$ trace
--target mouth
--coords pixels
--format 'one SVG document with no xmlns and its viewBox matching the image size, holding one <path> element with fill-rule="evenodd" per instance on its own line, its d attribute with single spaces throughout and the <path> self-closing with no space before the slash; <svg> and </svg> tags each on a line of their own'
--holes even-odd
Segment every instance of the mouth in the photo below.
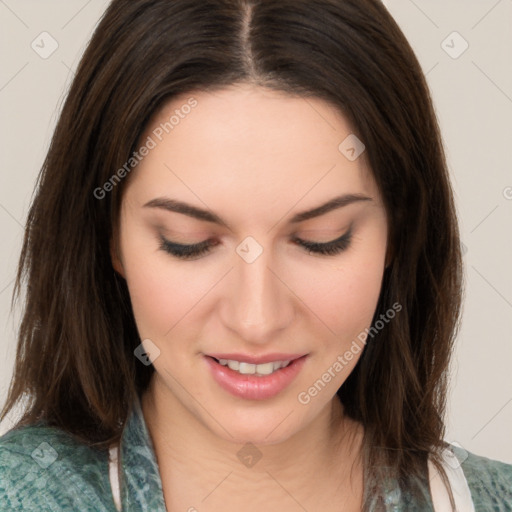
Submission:
<svg viewBox="0 0 512 512">
<path fill-rule="evenodd" d="M 209 355 L 204 356 L 214 380 L 225 390 L 238 397 L 246 399 L 261 400 L 273 397 L 285 389 L 295 378 L 303 367 L 308 355 L 275 354 L 264 359 L 275 358 L 264 362 L 257 363 L 248 361 L 246 356 L 236 358 L 232 355 L 224 357 Z M 283 355 L 290 359 L 283 359 Z"/>
<path fill-rule="evenodd" d="M 283 368 L 287 367 L 293 361 L 289 360 L 281 360 L 266 362 L 268 363 L 257 364 L 241 361 L 229 359 L 221 359 L 213 358 L 217 363 L 241 374 L 242 375 L 250 375 L 263 376 L 270 375 Z"/>
</svg>

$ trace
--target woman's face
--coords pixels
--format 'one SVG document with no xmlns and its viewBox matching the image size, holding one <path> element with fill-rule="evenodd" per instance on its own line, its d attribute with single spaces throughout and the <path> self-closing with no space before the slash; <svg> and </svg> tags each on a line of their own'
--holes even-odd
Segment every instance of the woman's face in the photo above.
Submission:
<svg viewBox="0 0 512 512">
<path fill-rule="evenodd" d="M 230 441 L 274 444 L 294 435 L 330 409 L 336 393 L 356 364 L 379 297 L 386 257 L 387 221 L 380 194 L 360 152 L 361 148 L 345 119 L 323 100 L 299 98 L 240 84 L 212 93 L 201 92 L 175 97 L 151 121 L 141 141 L 140 162 L 130 176 L 123 197 L 117 253 L 112 251 L 114 266 L 127 280 L 137 327 L 155 367 L 155 385 L 174 412 L 196 420 L 212 432 Z M 172 253 L 173 244 L 196 245 L 207 241 L 206 250 L 185 260 Z M 315 244 L 322 244 L 338 239 L 323 255 Z M 320 208 L 341 196 L 336 207 Z M 287 368 L 274 369 L 291 360 Z"/>
</svg>

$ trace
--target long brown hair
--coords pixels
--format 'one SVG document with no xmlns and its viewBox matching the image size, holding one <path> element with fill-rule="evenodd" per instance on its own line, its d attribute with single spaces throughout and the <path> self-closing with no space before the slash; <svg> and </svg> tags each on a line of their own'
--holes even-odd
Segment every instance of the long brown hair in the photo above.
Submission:
<svg viewBox="0 0 512 512">
<path fill-rule="evenodd" d="M 119 438 L 133 397 L 147 388 L 155 368 L 140 364 L 133 351 L 140 344 L 126 283 L 112 268 L 109 246 L 117 226 L 125 178 L 100 199 L 95 191 L 130 159 L 151 116 L 173 96 L 195 90 L 208 90 L 246 82 L 299 96 L 321 98 L 338 108 L 367 147 L 365 154 L 387 208 L 392 263 L 384 273 L 382 289 L 374 320 L 398 302 L 404 309 L 368 342 L 357 365 L 338 392 L 348 415 L 364 424 L 365 481 L 369 490 L 365 496 L 365 511 L 382 505 L 376 498 L 383 467 L 413 488 L 413 477 L 424 475 L 429 452 L 446 482 L 438 453 L 444 445 L 444 420 L 449 360 L 459 321 L 462 292 L 462 265 L 456 214 L 438 125 L 426 81 L 414 53 L 392 17 L 378 0 L 113 0 L 98 25 L 76 72 L 39 177 L 36 193 L 29 212 L 12 301 L 19 299 L 22 283 L 28 284 L 19 334 L 15 370 L 1 419 L 23 398 L 29 399 L 17 427 L 42 420 L 101 450 Z"/>
</svg>

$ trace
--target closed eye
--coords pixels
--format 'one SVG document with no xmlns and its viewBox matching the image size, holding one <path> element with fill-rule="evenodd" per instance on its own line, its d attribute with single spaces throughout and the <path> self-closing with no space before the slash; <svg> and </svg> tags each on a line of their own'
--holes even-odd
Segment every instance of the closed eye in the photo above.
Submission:
<svg viewBox="0 0 512 512">
<path fill-rule="evenodd" d="M 161 249 L 175 257 L 180 259 L 187 260 L 197 259 L 210 251 L 212 247 L 218 245 L 218 243 L 209 239 L 192 245 L 180 244 L 166 239 L 160 234 Z M 349 248 L 352 238 L 352 227 L 345 234 L 334 240 L 326 242 L 319 242 L 304 240 L 293 236 L 292 241 L 296 244 L 302 247 L 309 253 L 313 253 L 328 256 L 330 256 L 338 254 Z"/>
<path fill-rule="evenodd" d="M 315 253 L 323 255 L 335 255 L 347 249 L 350 245 L 352 238 L 352 229 L 350 228 L 348 232 L 336 239 L 328 242 L 315 242 L 303 240 L 298 238 L 294 238 L 293 241 L 304 248 L 310 253 Z"/>
</svg>

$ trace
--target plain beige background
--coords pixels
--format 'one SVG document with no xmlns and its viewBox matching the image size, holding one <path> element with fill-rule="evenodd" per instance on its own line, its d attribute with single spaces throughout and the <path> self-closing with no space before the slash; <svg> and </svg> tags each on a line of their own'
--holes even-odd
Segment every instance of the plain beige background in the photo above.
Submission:
<svg viewBox="0 0 512 512">
<path fill-rule="evenodd" d="M 447 420 L 447 440 L 478 454 L 512 463 L 512 280 L 512 0 L 389 0 L 386 4 L 414 48 L 430 85 L 444 138 L 455 191 L 465 253 L 467 291 L 462 325 L 452 366 L 452 381 Z M 26 216 L 37 175 L 43 161 L 62 102 L 75 68 L 94 27 L 108 4 L 108 0 L 0 0 L 1 53 L 0 84 L 1 141 L 0 202 L 1 261 L 0 276 L 0 404 L 4 401 L 12 372 L 20 311 L 10 312 L 10 301 Z M 0 433 L 5 432 L 12 424 L 13 415 L 0 425 Z M 38 54 L 33 47 L 45 37 L 44 52 L 39 43 Z M 39 54 L 51 51 L 53 43 L 59 45 L 50 56 Z"/>
</svg>

